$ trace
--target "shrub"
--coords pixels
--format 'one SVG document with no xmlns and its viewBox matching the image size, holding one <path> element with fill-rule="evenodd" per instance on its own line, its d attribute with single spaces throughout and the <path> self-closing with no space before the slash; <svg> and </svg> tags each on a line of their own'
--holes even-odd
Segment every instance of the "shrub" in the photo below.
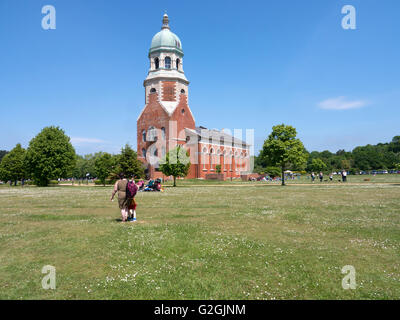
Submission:
<svg viewBox="0 0 400 320">
<path fill-rule="evenodd" d="M 278 177 L 281 175 L 281 169 L 277 167 L 269 166 L 271 167 L 267 167 L 265 171 L 269 176 L 273 178 Z"/>
<path fill-rule="evenodd" d="M 106 185 L 114 185 L 116 181 L 115 179 L 106 179 L 105 182 Z M 102 181 L 98 179 L 96 180 L 95 181 L 95 185 L 103 185 Z"/>
</svg>

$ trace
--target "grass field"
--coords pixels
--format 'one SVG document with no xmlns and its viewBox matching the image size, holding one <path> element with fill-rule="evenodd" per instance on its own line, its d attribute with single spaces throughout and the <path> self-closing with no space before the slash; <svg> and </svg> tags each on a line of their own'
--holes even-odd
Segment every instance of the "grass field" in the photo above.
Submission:
<svg viewBox="0 0 400 320">
<path fill-rule="evenodd" d="M 398 299 L 400 295 L 400 175 L 369 182 L 351 180 L 348 184 L 337 183 L 293 184 L 283 188 L 266 183 L 244 183 L 238 182 L 219 184 L 202 182 L 178 181 L 178 188 L 167 187 L 164 193 L 139 193 L 137 197 L 138 205 L 138 223 L 121 223 L 117 203 L 109 201 L 111 187 L 61 186 L 44 188 L 0 186 L 0 299 Z M 40 271 L 45 264 L 56 267 L 57 288 L 53 290 L 42 290 L 41 282 L 44 275 Z M 346 265 L 355 266 L 357 289 L 343 290 L 341 268 Z"/>
</svg>

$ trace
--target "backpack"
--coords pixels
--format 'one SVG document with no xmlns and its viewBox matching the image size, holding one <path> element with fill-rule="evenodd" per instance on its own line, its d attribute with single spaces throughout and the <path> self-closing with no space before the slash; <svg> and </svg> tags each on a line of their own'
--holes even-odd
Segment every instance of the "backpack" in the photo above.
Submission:
<svg viewBox="0 0 400 320">
<path fill-rule="evenodd" d="M 128 181 L 126 188 L 126 198 L 134 198 L 137 192 L 137 188 L 136 184 L 132 181 Z"/>
</svg>

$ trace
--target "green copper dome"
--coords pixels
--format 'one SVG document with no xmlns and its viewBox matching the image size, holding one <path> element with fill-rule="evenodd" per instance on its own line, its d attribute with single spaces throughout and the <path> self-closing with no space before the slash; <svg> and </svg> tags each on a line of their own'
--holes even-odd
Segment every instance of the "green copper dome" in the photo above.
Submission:
<svg viewBox="0 0 400 320">
<path fill-rule="evenodd" d="M 154 52 L 160 49 L 163 49 L 176 51 L 181 54 L 183 54 L 181 42 L 178 36 L 171 32 L 168 24 L 169 20 L 167 14 L 164 13 L 162 30 L 155 35 L 152 40 L 150 49 L 150 53 Z"/>
</svg>

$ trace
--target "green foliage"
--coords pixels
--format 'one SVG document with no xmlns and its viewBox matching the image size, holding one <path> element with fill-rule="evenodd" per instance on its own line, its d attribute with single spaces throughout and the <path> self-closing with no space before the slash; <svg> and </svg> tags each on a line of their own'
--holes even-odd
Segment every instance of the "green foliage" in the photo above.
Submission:
<svg viewBox="0 0 400 320">
<path fill-rule="evenodd" d="M 395 153 L 394 151 L 397 151 L 397 147 L 396 143 L 391 142 L 393 143 L 387 144 L 369 145 L 361 147 L 356 147 L 353 151 L 354 165 L 361 170 L 372 170 L 393 168 L 393 167 L 400 159 L 400 152 Z M 393 139 L 396 141 L 396 137 Z"/>
<path fill-rule="evenodd" d="M 265 171 L 269 176 L 273 178 L 278 177 L 281 175 L 281 169 L 279 167 L 269 166 L 268 166 Z"/>
<path fill-rule="evenodd" d="M 343 150 L 338 150 L 335 154 L 327 150 L 321 152 L 315 151 L 310 152 L 309 155 L 306 167 L 306 172 L 317 171 L 312 167 L 313 159 L 320 159 L 326 164 L 326 171 L 339 171 L 343 169 L 348 169 L 350 172 L 362 170 L 364 171 L 394 168 L 396 164 L 400 162 L 400 136 L 395 136 L 390 143 L 381 143 L 374 145 L 361 146 L 357 147 L 351 152 Z M 265 171 L 267 164 L 262 156 L 262 151 L 259 156 L 255 158 L 255 172 Z M 303 170 L 300 168 L 293 168 L 293 170 Z"/>
<path fill-rule="evenodd" d="M 115 168 L 113 172 L 115 177 L 116 176 L 121 173 L 124 173 L 127 177 L 133 176 L 138 179 L 144 177 L 144 169 L 142 164 L 137 158 L 137 154 L 127 143 L 124 148 L 121 149 L 121 154 L 115 156 Z"/>
<path fill-rule="evenodd" d="M 45 128 L 35 137 L 30 141 L 26 156 L 26 167 L 35 182 L 39 186 L 47 186 L 50 179 L 67 178 L 72 172 L 76 162 L 75 150 L 70 142 L 70 138 L 66 136 L 63 130 L 58 127 L 51 126 Z"/>
<path fill-rule="evenodd" d="M 308 155 L 306 152 L 302 142 L 296 138 L 297 133 L 295 128 L 289 125 L 287 126 L 282 124 L 273 127 L 272 132 L 264 143 L 261 155 L 264 163 L 271 166 L 278 166 L 281 168 L 282 176 L 282 185 L 284 185 L 284 170 L 291 168 L 299 168 L 306 164 Z"/>
<path fill-rule="evenodd" d="M 388 150 L 394 153 L 400 153 L 400 136 L 394 136 L 390 144 L 388 146 Z"/>
<path fill-rule="evenodd" d="M 347 159 L 343 159 L 342 161 L 341 159 L 341 168 L 344 169 L 350 169 L 351 165 L 350 162 L 351 161 Z"/>
<path fill-rule="evenodd" d="M 116 181 L 116 179 L 105 179 L 104 184 L 103 181 L 99 180 L 95 180 L 95 185 L 114 185 Z"/>
<path fill-rule="evenodd" d="M 183 177 L 187 176 L 191 164 L 190 161 L 188 152 L 182 147 L 179 144 L 177 147 L 167 153 L 164 158 L 160 162 L 160 170 L 164 175 L 169 176 L 174 176 L 174 188 L 176 185 L 176 177 Z"/>
<path fill-rule="evenodd" d="M 114 163 L 114 159 L 112 155 L 108 153 L 103 153 L 95 159 L 95 168 L 96 176 L 100 181 L 104 186 L 106 184 L 106 180 L 110 175 L 112 171 Z"/>
<path fill-rule="evenodd" d="M 24 178 L 26 178 L 26 174 L 24 160 L 25 160 L 26 150 L 21 147 L 21 144 L 17 144 L 15 148 L 5 155 L 1 161 L 0 166 L 0 180 L 4 181 L 8 181 L 10 180 L 15 182 Z"/>
<path fill-rule="evenodd" d="M 216 165 L 216 173 L 220 174 L 221 172 L 221 165 L 217 164 L 219 165 Z"/>
<path fill-rule="evenodd" d="M 315 172 L 322 172 L 326 170 L 327 168 L 327 166 L 324 161 L 323 162 L 320 158 L 316 158 L 312 160 L 311 166 L 311 170 Z"/>
<path fill-rule="evenodd" d="M 8 152 L 9 151 L 4 150 L 0 150 L 0 164 L 3 158 Z"/>
<path fill-rule="evenodd" d="M 87 174 L 89 174 L 89 177 L 96 177 L 95 160 L 103 154 L 102 152 L 97 152 L 99 153 L 84 155 L 86 156 L 77 155 L 76 158 L 76 163 L 75 167 L 73 171 L 73 177 L 77 179 L 83 179 L 87 178 Z"/>
</svg>

